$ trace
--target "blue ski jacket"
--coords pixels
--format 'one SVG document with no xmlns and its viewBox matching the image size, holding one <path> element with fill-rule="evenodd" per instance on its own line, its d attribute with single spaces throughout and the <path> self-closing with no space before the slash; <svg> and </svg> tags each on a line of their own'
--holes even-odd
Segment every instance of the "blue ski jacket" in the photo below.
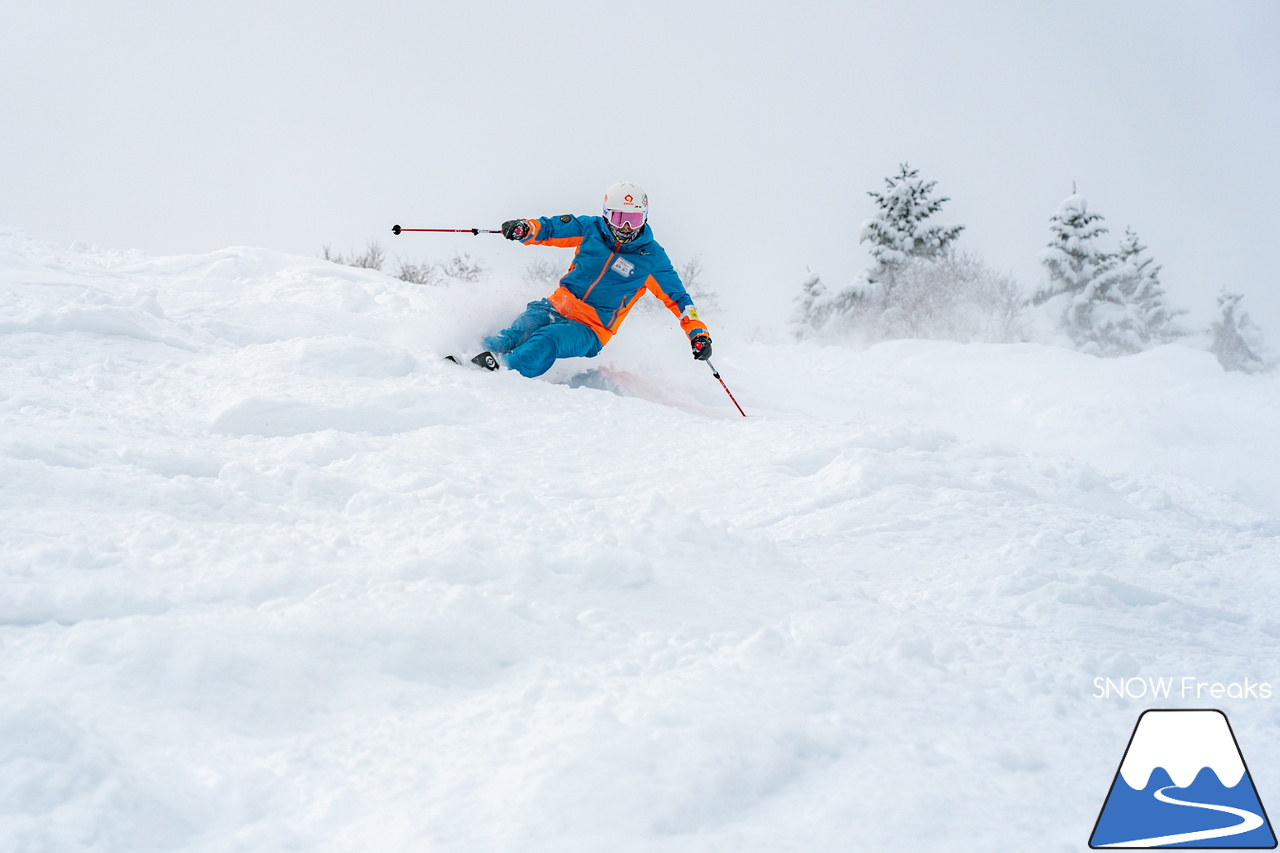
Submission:
<svg viewBox="0 0 1280 853">
<path fill-rule="evenodd" d="M 664 249 L 654 239 L 650 226 L 646 223 L 636 237 L 626 244 L 616 241 L 602 216 L 564 215 L 527 220 L 533 225 L 531 232 L 522 242 L 528 245 L 546 245 L 575 248 L 574 260 L 555 291 L 548 299 L 561 315 L 585 324 L 593 330 L 603 346 L 608 342 L 647 288 L 679 319 L 680 325 L 690 339 L 699 334 L 709 335 Z"/>
</svg>

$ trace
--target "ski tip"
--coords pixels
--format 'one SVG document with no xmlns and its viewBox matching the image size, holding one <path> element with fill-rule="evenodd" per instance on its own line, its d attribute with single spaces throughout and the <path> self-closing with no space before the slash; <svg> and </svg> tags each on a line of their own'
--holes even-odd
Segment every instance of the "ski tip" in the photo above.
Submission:
<svg viewBox="0 0 1280 853">
<path fill-rule="evenodd" d="M 497 359 L 491 352 L 485 351 L 465 361 L 460 357 L 450 354 L 443 357 L 444 360 L 460 366 L 470 365 L 491 372 L 500 370 L 500 365 Z"/>
<path fill-rule="evenodd" d="M 471 363 L 490 372 L 499 370 L 499 364 L 495 356 L 488 350 L 477 355 L 471 359 Z"/>
</svg>

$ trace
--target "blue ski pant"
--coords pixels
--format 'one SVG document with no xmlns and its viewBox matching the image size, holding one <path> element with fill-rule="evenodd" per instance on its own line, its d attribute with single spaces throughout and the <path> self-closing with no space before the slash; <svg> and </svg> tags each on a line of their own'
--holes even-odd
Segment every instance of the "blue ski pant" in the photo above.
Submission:
<svg viewBox="0 0 1280 853">
<path fill-rule="evenodd" d="M 535 377 L 544 374 L 558 358 L 581 357 L 593 357 L 601 351 L 602 346 L 596 334 L 585 324 L 564 317 L 555 310 L 547 299 L 528 303 L 525 311 L 515 319 L 507 329 L 484 339 L 484 347 L 497 354 L 502 354 L 508 367 L 527 377 Z"/>
</svg>

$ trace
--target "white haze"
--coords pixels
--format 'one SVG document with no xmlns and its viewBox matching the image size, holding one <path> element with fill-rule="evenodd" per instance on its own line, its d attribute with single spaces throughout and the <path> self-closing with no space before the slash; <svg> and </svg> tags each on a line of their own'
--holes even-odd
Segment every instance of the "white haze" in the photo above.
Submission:
<svg viewBox="0 0 1280 853">
<path fill-rule="evenodd" d="M 1204 322 L 1222 285 L 1247 293 L 1244 308 L 1280 336 L 1280 300 L 1267 248 L 1280 230 L 1275 152 L 1280 149 L 1280 61 L 1273 45 L 1280 13 L 1266 2 L 894 3 L 762 2 L 498 3 L 215 3 L 7 4 L 0 33 L 0 87 L 6 132 L 0 135 L 0 222 L 54 242 L 138 248 L 151 253 L 204 252 L 230 245 L 262 246 L 307 255 L 362 248 L 372 238 L 409 259 L 435 259 L 470 250 L 498 269 L 519 270 L 528 256 L 494 238 L 390 237 L 390 225 L 492 227 L 508 217 L 591 211 L 606 185 L 623 177 L 649 187 L 657 233 L 678 260 L 701 254 L 708 281 L 738 313 L 758 319 L 785 311 L 808 267 L 838 285 L 867 263 L 857 227 L 872 211 L 865 193 L 907 160 L 953 199 L 943 216 L 968 227 L 963 244 L 1033 287 L 1050 216 L 1075 183 L 1118 234 L 1131 225 L 1151 248 L 1174 300 Z"/>
</svg>

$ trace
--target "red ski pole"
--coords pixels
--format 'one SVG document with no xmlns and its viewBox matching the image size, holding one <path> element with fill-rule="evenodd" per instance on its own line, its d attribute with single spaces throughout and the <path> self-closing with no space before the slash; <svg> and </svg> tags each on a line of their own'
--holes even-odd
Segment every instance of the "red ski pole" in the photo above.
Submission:
<svg viewBox="0 0 1280 853">
<path fill-rule="evenodd" d="M 713 375 L 720 383 L 737 409 L 743 417 L 747 417 L 745 413 L 725 384 L 719 373 L 708 358 L 706 362 L 712 371 Z"/>
<path fill-rule="evenodd" d="M 492 234 L 498 234 L 503 233 L 499 230 L 470 228 L 466 229 L 417 228 L 403 228 L 397 224 L 393 226 L 392 233 L 397 236 L 403 232 L 426 232 L 449 233 L 469 233 L 476 235 L 481 233 Z"/>
</svg>

